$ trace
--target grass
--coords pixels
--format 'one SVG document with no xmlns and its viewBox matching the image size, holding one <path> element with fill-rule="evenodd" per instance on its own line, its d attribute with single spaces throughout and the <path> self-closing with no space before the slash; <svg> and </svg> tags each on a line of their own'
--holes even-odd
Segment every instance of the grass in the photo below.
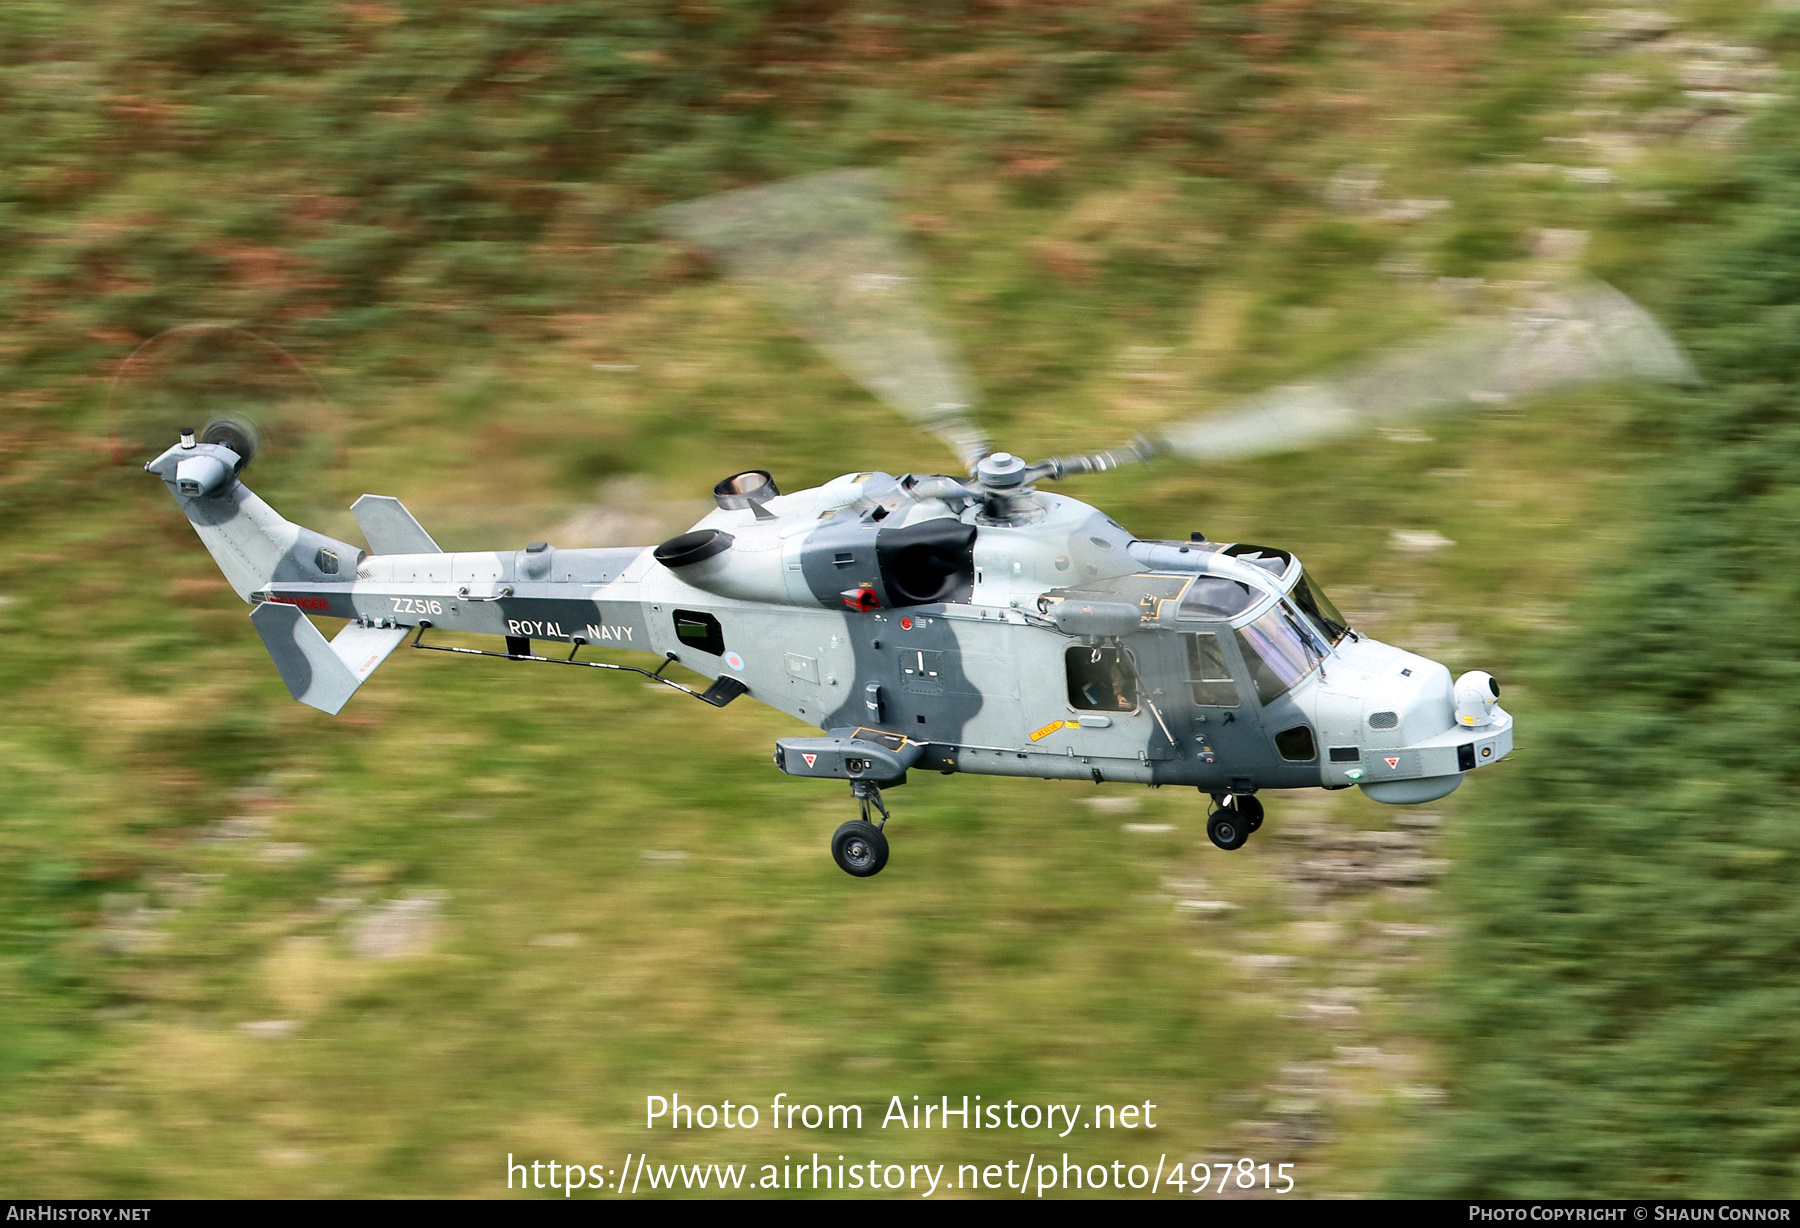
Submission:
<svg viewBox="0 0 1800 1228">
<path fill-rule="evenodd" d="M 1273 836 L 1294 815 L 1346 830 L 1390 828 L 1396 814 L 1349 794 L 1272 800 L 1268 834 L 1229 856 L 1205 842 L 1202 797 L 1134 791 L 1128 811 L 1090 805 L 1126 792 L 1049 782 L 923 777 L 896 794 L 891 867 L 865 883 L 835 870 L 824 842 L 852 808 L 836 788 L 779 776 L 766 754 L 794 724 L 749 702 L 717 712 L 628 680 L 400 652 L 335 721 L 289 701 L 238 604 L 149 478 L 107 465 L 98 444 L 103 384 L 73 348 L 51 349 L 77 376 L 31 376 L 62 398 L 8 435 L 0 542 L 0 749 L 11 771 L 0 818 L 0 1161 L 19 1197 L 498 1195 L 508 1155 L 610 1166 L 647 1149 L 662 1162 L 777 1161 L 789 1154 L 954 1164 L 1069 1152 L 1092 1161 L 1298 1160 L 1302 1193 L 1369 1193 L 1407 1165 L 1434 1123 L 1433 977 L 1443 954 L 1389 958 L 1382 926 L 1444 924 L 1445 904 L 1417 889 L 1314 902 L 1292 886 L 1299 853 Z M 1097 61 L 944 55 L 917 69 L 918 112 L 872 93 L 839 120 L 856 133 L 917 127 L 885 150 L 909 182 L 908 217 L 1001 445 L 1037 455 L 1096 445 L 1439 325 L 1458 310 L 1436 275 L 1485 277 L 1485 294 L 1552 271 L 1530 254 L 1538 227 L 1592 229 L 1595 261 L 1654 299 L 1657 244 L 1705 214 L 1715 152 L 1656 154 L 1643 170 L 1670 206 L 1508 166 L 1558 125 L 1540 100 L 1590 71 L 1555 22 L 1489 30 L 1527 71 L 1462 69 L 1476 34 L 1392 16 L 1388 56 L 1426 55 L 1411 75 L 1359 74 L 1350 51 L 1293 51 L 1300 74 L 1232 139 L 1268 158 L 1237 176 L 1178 165 L 1183 143 L 1127 140 L 1162 123 L 1153 83 L 1115 89 Z M 347 342 L 316 331 L 302 348 L 345 417 L 334 498 L 314 527 L 350 534 L 342 506 L 363 489 L 402 496 L 448 548 L 524 544 L 606 489 L 655 523 L 732 471 L 763 466 L 790 490 L 861 468 L 930 472 L 951 463 L 938 447 L 853 388 L 744 295 L 642 239 L 620 249 L 634 269 L 587 303 L 500 317 L 493 336 L 431 332 L 398 308 Z M 1654 445 L 1632 438 L 1634 391 L 1616 387 L 1460 415 L 1407 434 L 1199 470 L 1169 460 L 1067 484 L 1141 536 L 1261 541 L 1292 548 L 1372 634 L 1507 680 L 1604 560 L 1633 540 L 1617 477 Z M 891 1095 L 1159 1105 L 1155 1132 L 905 1133 L 876 1126 Z M 644 1098 L 679 1092 L 686 1101 L 861 1103 L 862 1132 L 646 1132 Z M 1303 1066 L 1324 1062 L 1341 1082 L 1321 1145 L 1282 1152 L 1245 1131 Z M 1348 163 L 1386 163 L 1383 194 L 1454 197 L 1454 207 L 1402 224 L 1323 204 L 1325 186 Z M 1346 983 L 1367 988 L 1350 1031 L 1320 1026 L 1295 1005 Z M 1280 142 L 1352 85 L 1362 102 L 1318 139 Z M 1066 131 L 1030 99 L 1053 86 L 1081 94 Z M 1431 529 L 1457 543 L 1434 554 L 1397 551 L 1393 532 Z M 1508 690 L 1528 760 L 1540 697 Z M 1487 779 L 1437 806 L 1451 830 Z M 959 89 L 1001 92 L 988 111 L 956 109 Z"/>
<path fill-rule="evenodd" d="M 62 561 L 56 586 L 13 582 L 14 700 L 3 737 L 16 779 L 5 836 L 31 894 L 15 889 L 8 997 L 34 1009 L 13 1017 L 5 1147 L 22 1192 L 291 1195 L 497 1192 L 505 1153 L 607 1165 L 653 1141 L 659 1162 L 773 1158 L 776 1145 L 915 1163 L 1074 1146 L 1046 1135 L 914 1137 L 872 1128 L 889 1095 L 1159 1104 L 1160 1129 L 1081 1143 L 1101 1160 L 1211 1155 L 1288 1061 L 1330 1058 L 1335 1050 L 1228 956 L 1274 946 L 1331 964 L 1342 952 L 1281 937 L 1294 917 L 1264 841 L 1228 856 L 1204 842 L 1202 797 L 1153 791 L 1124 820 L 1173 830 L 1139 835 L 1085 803 L 1100 791 L 1066 783 L 923 777 L 896 795 L 895 861 L 877 880 L 851 881 L 829 862 L 824 837 L 851 812 L 847 797 L 768 770 L 769 743 L 798 726 L 750 703 L 717 712 L 625 680 L 401 652 L 335 722 L 289 702 L 237 605 L 171 513 L 105 472 L 108 493 L 34 553 Z M 1336 593 L 1385 638 L 1412 645 L 1420 628 L 1454 669 L 1487 666 L 1500 674 L 1622 529 L 1602 515 L 1611 479 L 1594 461 L 1627 397 L 1600 392 L 1490 421 L 1446 422 L 1426 444 L 1374 439 L 1342 450 L 1197 473 L 1169 463 L 1089 481 L 1078 491 L 1147 537 L 1207 532 L 1294 547 Z M 430 406 L 480 374 L 454 372 L 439 389 L 397 389 L 392 443 L 353 450 L 375 488 L 427 502 L 490 495 L 555 465 L 554 453 L 518 451 L 494 468 L 408 465 L 433 447 Z M 863 1103 L 870 1128 L 797 1138 L 645 1135 L 643 1097 L 677 1092 L 690 1101 Z M 1306 1189 L 1366 1189 L 1420 1123 L 1390 1089 L 1339 1142 L 1299 1158 Z M 467 438 L 578 399 L 589 379 L 569 357 L 561 382 L 539 355 L 485 403 Z M 359 925 L 407 898 L 434 899 L 435 929 L 418 955 L 358 959 Z M 686 496 L 738 462 L 701 447 L 656 492 Z M 1391 529 L 1432 525 L 1459 544 L 1435 556 L 1395 554 Z M 801 418 L 757 423 L 772 456 L 791 455 L 813 428 Z M 1238 910 L 1204 922 L 1174 906 L 1192 879 Z M 1381 827 L 1393 816 L 1352 795 L 1327 804 L 1334 823 Z M 1420 1048 L 1419 1021 L 1397 1011 L 1375 1025 L 1375 1044 Z M 879 410 L 848 404 L 845 435 L 884 429 Z M 825 477 L 819 461 L 797 470 L 770 460 L 784 484 Z M 841 394 L 815 370 L 806 409 Z M 675 396 L 650 377 L 619 402 Z M 1429 919 L 1433 905 L 1399 900 L 1385 915 Z M 265 1039 L 243 1029 L 285 1020 L 292 1033 Z M 1514 703 L 1529 756 L 1530 697 Z M 72 605 L 86 612 L 75 634 L 56 634 Z"/>
</svg>

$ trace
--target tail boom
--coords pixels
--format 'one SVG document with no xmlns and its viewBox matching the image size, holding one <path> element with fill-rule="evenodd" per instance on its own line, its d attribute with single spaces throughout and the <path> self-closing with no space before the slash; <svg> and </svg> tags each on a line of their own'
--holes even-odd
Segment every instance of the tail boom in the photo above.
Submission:
<svg viewBox="0 0 1800 1228">
<path fill-rule="evenodd" d="M 212 455 L 234 470 L 239 463 L 236 454 L 224 447 L 209 444 L 177 445 L 146 465 L 146 470 L 161 478 L 240 599 L 251 601 L 253 595 L 275 582 L 299 583 L 340 581 L 352 578 L 364 554 L 359 548 L 286 520 L 240 481 L 231 476 L 213 491 L 197 494 L 184 493 L 176 478 L 181 462 Z"/>
</svg>

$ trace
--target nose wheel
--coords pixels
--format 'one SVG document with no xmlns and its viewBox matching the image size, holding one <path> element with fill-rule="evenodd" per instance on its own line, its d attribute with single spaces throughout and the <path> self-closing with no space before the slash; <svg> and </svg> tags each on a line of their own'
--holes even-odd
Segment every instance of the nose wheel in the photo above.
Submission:
<svg viewBox="0 0 1800 1228">
<path fill-rule="evenodd" d="M 889 855 L 888 843 L 880 828 L 861 820 L 853 820 L 843 824 L 834 834 L 831 843 L 832 855 L 838 866 L 847 873 L 857 877 L 870 877 L 880 872 L 886 865 Z"/>
<path fill-rule="evenodd" d="M 1240 848 L 1263 823 L 1264 809 L 1260 801 L 1251 795 L 1227 795 L 1215 797 L 1215 806 L 1208 817 L 1206 830 L 1209 838 L 1218 848 L 1229 851 Z"/>
<path fill-rule="evenodd" d="M 851 781 L 852 794 L 860 803 L 862 818 L 845 823 L 836 830 L 831 841 L 832 858 L 842 870 L 855 877 L 870 877 L 880 872 L 888 862 L 889 846 L 882 829 L 890 816 L 882 800 L 879 787 L 871 781 Z M 881 817 L 879 824 L 870 821 L 875 812 Z"/>
</svg>

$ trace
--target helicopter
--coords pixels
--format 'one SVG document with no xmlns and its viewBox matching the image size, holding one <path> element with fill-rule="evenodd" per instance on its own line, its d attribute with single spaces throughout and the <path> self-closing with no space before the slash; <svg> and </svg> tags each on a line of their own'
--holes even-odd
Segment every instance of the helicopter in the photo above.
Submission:
<svg viewBox="0 0 1800 1228">
<path fill-rule="evenodd" d="M 877 875 L 889 860 L 887 791 L 918 770 L 1194 788 L 1211 799 L 1205 831 L 1219 849 L 1238 850 L 1263 823 L 1260 790 L 1357 787 L 1372 801 L 1403 806 L 1437 800 L 1513 751 L 1514 723 L 1489 672 L 1463 672 L 1356 631 L 1292 551 L 1232 541 L 1141 539 L 1098 508 L 1044 485 L 1168 454 L 1206 462 L 1370 430 L 1392 418 L 1480 404 L 1590 379 L 1686 379 L 1686 362 L 1640 307 L 1599 284 L 1563 292 L 1550 307 L 1464 328 L 1422 350 L 1393 351 L 1336 380 L 1274 390 L 1206 419 L 1105 451 L 1031 461 L 994 447 L 972 418 L 963 380 L 925 310 L 874 171 L 834 171 L 672 207 L 662 219 L 670 231 L 712 252 L 875 395 L 945 441 L 965 467 L 962 474 L 854 472 L 787 494 L 766 469 L 730 473 L 712 489 L 715 507 L 689 530 L 653 546 L 564 549 L 541 540 L 513 550 L 446 553 L 398 498 L 365 493 L 350 507 L 368 550 L 286 520 L 242 480 L 261 440 L 254 422 L 227 413 L 179 437 L 143 468 L 162 480 L 239 597 L 293 698 L 334 715 L 397 647 L 635 673 L 720 708 L 746 695 L 820 731 L 775 740 L 773 764 L 787 775 L 846 782 L 859 811 L 829 841 L 835 864 L 854 877 Z M 498 636 L 503 652 L 428 642 L 439 631 Z M 582 656 L 596 649 L 650 655 L 655 667 Z M 664 673 L 675 662 L 711 681 L 696 691 Z M 329 642 L 308 616 L 346 620 Z"/>
</svg>

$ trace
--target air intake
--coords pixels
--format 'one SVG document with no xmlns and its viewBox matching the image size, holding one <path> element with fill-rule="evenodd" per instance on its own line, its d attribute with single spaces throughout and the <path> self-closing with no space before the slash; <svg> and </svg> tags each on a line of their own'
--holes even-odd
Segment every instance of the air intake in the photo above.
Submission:
<svg viewBox="0 0 1800 1228">
<path fill-rule="evenodd" d="M 655 548 L 653 555 L 657 562 L 671 569 L 687 567 L 715 557 L 730 548 L 734 540 L 733 536 L 719 529 L 703 529 L 686 533 L 670 539 Z"/>
<path fill-rule="evenodd" d="M 1399 718 L 1397 713 L 1393 711 L 1381 711 L 1372 714 L 1368 720 L 1369 728 L 1376 730 L 1389 730 L 1397 728 L 1399 724 Z"/>
<path fill-rule="evenodd" d="M 767 471 L 756 470 L 739 473 L 725 479 L 715 485 L 714 494 L 716 504 L 723 510 L 737 510 L 749 507 L 757 507 L 780 494 L 771 476 Z"/>
</svg>

